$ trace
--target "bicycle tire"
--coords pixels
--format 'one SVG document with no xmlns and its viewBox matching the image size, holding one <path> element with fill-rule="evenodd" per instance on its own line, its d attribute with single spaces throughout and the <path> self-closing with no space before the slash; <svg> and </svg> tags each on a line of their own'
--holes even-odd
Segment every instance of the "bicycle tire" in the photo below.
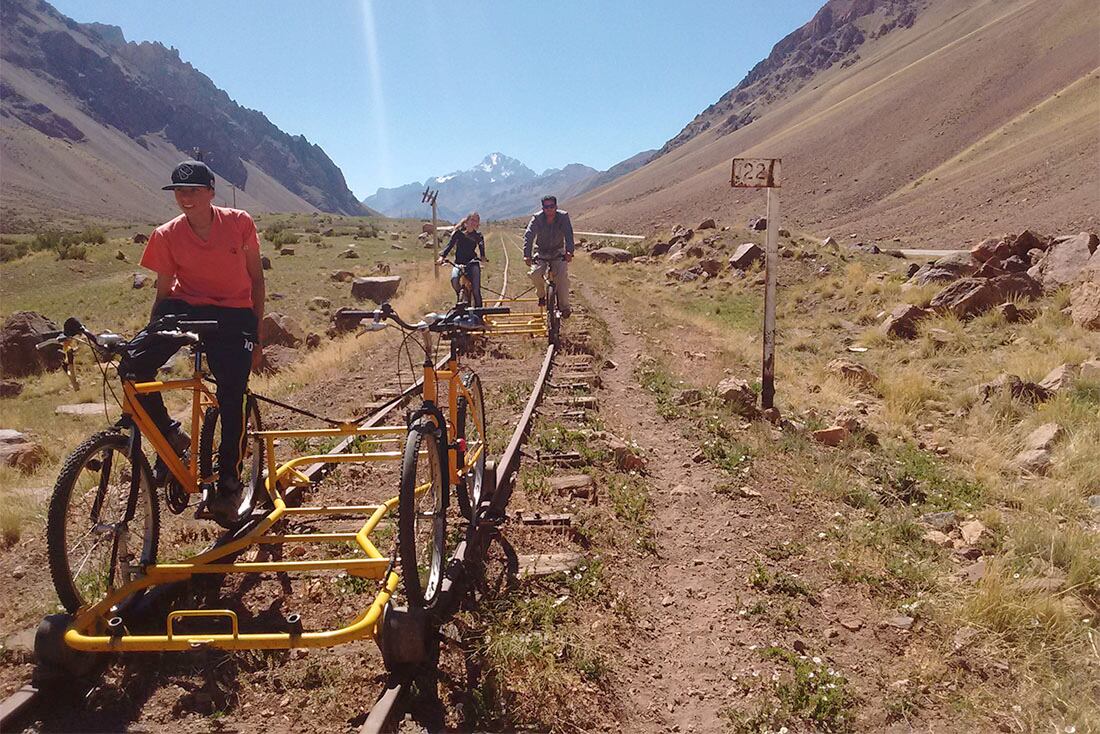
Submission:
<svg viewBox="0 0 1100 734">
<path fill-rule="evenodd" d="M 258 406 L 258 402 L 253 395 L 249 394 L 246 399 L 245 411 L 246 421 L 245 432 L 250 439 L 246 440 L 242 458 L 242 471 L 241 480 L 243 485 L 251 488 L 254 497 L 260 497 L 266 504 L 270 502 L 263 485 L 264 473 L 265 443 L 262 437 L 256 437 L 255 432 L 264 430 Z M 202 478 L 212 477 L 218 470 L 217 461 L 219 432 L 217 428 L 220 413 L 216 405 L 206 409 L 200 433 L 199 450 L 199 471 Z"/>
<path fill-rule="evenodd" d="M 128 500 L 133 472 L 129 454 L 129 437 L 113 429 L 94 434 L 78 446 L 65 460 L 52 494 L 47 519 L 47 551 L 51 576 L 60 601 L 70 613 L 101 600 L 108 592 L 108 587 L 117 588 L 129 581 L 119 566 L 115 539 L 122 536 L 112 530 L 105 569 L 100 563 L 85 571 L 92 554 L 103 541 L 94 542 L 74 573 L 70 560 L 78 546 L 70 547 L 69 520 L 79 520 L 81 515 L 73 505 L 77 501 L 88 497 L 88 492 L 80 492 L 81 497 L 73 497 L 85 473 L 99 477 L 92 491 L 90 511 L 85 514 L 91 527 L 74 542 L 80 543 L 99 529 L 99 534 L 118 520 L 104 523 L 102 515 L 92 519 L 97 503 L 101 512 L 106 507 L 125 512 L 124 500 Z M 142 497 L 138 498 L 132 523 L 141 516 L 141 555 L 137 563 L 155 562 L 159 535 L 159 507 L 151 470 L 143 455 L 139 455 L 137 468 Z M 110 479 L 118 468 L 118 482 Z M 133 557 L 125 546 L 121 553 Z M 130 467 L 128 476 L 124 467 Z"/>
<path fill-rule="evenodd" d="M 463 376 L 462 381 L 465 388 L 471 395 L 472 400 L 468 401 L 464 395 L 459 399 L 456 420 L 456 438 L 466 439 L 466 452 L 461 452 L 458 456 L 458 465 L 463 468 L 466 464 L 465 454 L 480 449 L 480 453 L 473 466 L 456 489 L 460 510 L 465 518 L 473 522 L 477 510 L 487 496 L 484 478 L 488 447 L 486 422 L 484 408 L 484 398 L 481 380 L 476 373 L 470 372 Z M 471 441 L 469 426 L 474 427 L 474 435 Z"/>
<path fill-rule="evenodd" d="M 547 333 L 549 345 L 559 346 L 560 330 L 560 318 L 557 306 L 558 305 L 556 287 L 552 282 L 547 287 L 546 294 L 547 322 Z"/>
<path fill-rule="evenodd" d="M 442 584 L 443 566 L 446 561 L 446 520 L 448 489 L 448 479 L 443 469 L 446 464 L 446 454 L 438 436 L 441 429 L 430 417 L 421 417 L 410 426 L 403 456 L 399 500 L 398 527 L 398 549 L 401 562 L 401 574 L 409 606 L 429 609 L 435 605 Z M 417 488 L 425 481 L 430 484 L 417 497 Z"/>
</svg>

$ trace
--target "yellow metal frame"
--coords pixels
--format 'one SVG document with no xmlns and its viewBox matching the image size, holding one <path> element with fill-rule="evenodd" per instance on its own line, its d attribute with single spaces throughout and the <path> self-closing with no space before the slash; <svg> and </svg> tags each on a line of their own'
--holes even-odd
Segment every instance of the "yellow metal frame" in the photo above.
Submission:
<svg viewBox="0 0 1100 734">
<path fill-rule="evenodd" d="M 272 503 L 271 512 L 244 536 L 180 562 L 155 564 L 144 567 L 142 576 L 117 589 L 95 604 L 79 609 L 63 639 L 71 648 L 91 652 L 181 651 L 201 647 L 224 649 L 278 649 L 327 647 L 376 636 L 383 612 L 400 580 L 391 559 L 384 557 L 369 537 L 386 516 L 396 514 L 399 498 L 395 496 L 377 505 L 287 506 L 285 493 L 289 488 L 310 484 L 298 467 L 315 463 L 358 463 L 401 460 L 401 445 L 407 433 L 407 426 L 362 427 L 350 422 L 332 428 L 260 431 L 253 434 L 265 440 L 267 474 L 264 487 Z M 167 615 L 164 634 L 135 635 L 106 632 L 118 604 L 138 592 L 160 584 L 185 581 L 197 574 L 282 573 L 310 571 L 346 571 L 349 575 L 381 581 L 381 587 L 370 606 L 339 629 L 303 632 L 290 631 L 241 633 L 235 612 L 225 609 L 175 609 Z M 176 389 L 194 390 L 192 420 L 200 426 L 203 409 L 213 398 L 197 373 L 193 379 L 143 383 L 124 383 L 126 400 L 140 429 L 150 428 L 147 437 L 177 477 L 195 482 L 196 474 L 188 473 L 135 398 L 140 394 Z M 448 386 L 449 443 L 448 468 L 452 486 L 466 476 L 486 449 L 484 442 L 466 453 L 464 465 L 459 468 L 454 444 L 459 396 L 473 397 L 462 383 L 458 360 L 453 356 L 441 371 L 429 363 L 424 367 L 423 396 L 435 399 L 440 383 Z M 275 544 L 354 544 L 355 557 L 333 559 L 249 562 L 223 560 L 256 545 Z M 377 449 L 352 453 L 303 455 L 278 463 L 275 457 L 276 441 L 281 439 L 352 436 Z M 341 517 L 365 516 L 365 522 L 356 533 L 279 534 L 270 532 L 278 521 L 296 516 Z M 230 619 L 230 633 L 180 633 L 175 630 L 175 620 L 191 618 Z M 479 435 L 485 437 L 484 414 L 474 418 L 480 420 Z M 417 489 L 417 493 L 427 491 L 429 483 Z"/>
<path fill-rule="evenodd" d="M 511 307 L 511 311 L 506 314 L 485 316 L 484 319 L 488 327 L 483 333 L 492 336 L 529 336 L 533 338 L 546 337 L 547 333 L 547 322 L 545 306 L 538 306 L 538 298 L 503 298 L 498 305 Z M 514 307 L 518 304 L 536 304 L 536 310 L 521 310 Z"/>
</svg>

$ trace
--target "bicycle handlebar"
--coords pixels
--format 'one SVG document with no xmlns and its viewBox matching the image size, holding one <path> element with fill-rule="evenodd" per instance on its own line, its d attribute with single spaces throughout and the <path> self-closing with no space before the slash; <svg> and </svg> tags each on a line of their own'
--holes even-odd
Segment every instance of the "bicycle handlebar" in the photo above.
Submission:
<svg viewBox="0 0 1100 734">
<path fill-rule="evenodd" d="M 509 307 L 468 307 L 463 304 L 459 304 L 444 314 L 440 315 L 436 314 L 437 318 L 430 322 L 423 320 L 417 324 L 410 324 L 403 320 L 389 303 L 383 303 L 379 309 L 370 311 L 349 309 L 341 312 L 342 316 L 370 319 L 377 323 L 389 319 L 406 331 L 426 330 L 439 332 L 453 330 L 470 329 L 470 325 L 458 323 L 459 318 L 471 316 L 478 317 L 511 313 Z"/>
</svg>

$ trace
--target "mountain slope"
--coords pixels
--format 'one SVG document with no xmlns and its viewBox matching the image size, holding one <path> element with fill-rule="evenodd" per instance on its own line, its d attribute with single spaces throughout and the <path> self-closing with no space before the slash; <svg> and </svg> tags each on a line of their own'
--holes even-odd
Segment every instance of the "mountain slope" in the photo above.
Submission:
<svg viewBox="0 0 1100 734">
<path fill-rule="evenodd" d="M 231 201 L 236 186 L 237 205 L 259 210 L 311 211 L 317 209 L 348 214 L 369 213 L 347 188 L 342 173 L 321 149 L 301 136 L 291 136 L 278 129 L 262 113 L 241 107 L 207 77 L 180 58 L 177 51 L 155 43 L 127 43 L 119 28 L 97 24 L 77 24 L 42 1 L 6 0 L 0 10 L 0 128 L 3 210 L 6 217 L 98 216 L 121 218 L 158 218 L 172 211 L 171 202 L 158 190 L 170 167 L 198 147 L 219 177 L 219 200 Z"/>
<path fill-rule="evenodd" d="M 575 196 L 627 173 L 642 165 L 655 151 L 645 151 L 602 172 L 582 164 L 570 164 L 560 169 L 549 169 L 538 175 L 519 161 L 499 153 L 491 153 L 479 164 L 469 169 L 427 179 L 424 183 L 412 183 L 394 188 L 380 188 L 375 194 L 364 199 L 363 203 L 389 216 L 398 217 L 423 217 L 427 208 L 419 200 L 425 186 L 440 190 L 438 205 L 440 216 L 453 221 L 476 209 L 486 219 L 505 219 L 529 213 L 537 209 L 540 197 L 550 193 L 561 199 Z"/>
<path fill-rule="evenodd" d="M 734 222 L 762 212 L 762 196 L 729 190 L 729 160 L 737 155 L 783 157 L 783 221 L 816 232 L 900 239 L 930 246 L 954 246 L 989 233 L 1037 226 L 1047 231 L 1069 231 L 1098 226 L 1096 203 L 1100 193 L 1100 44 L 1100 16 L 1090 0 L 1050 3 L 1039 0 L 931 0 L 921 5 L 868 1 L 830 4 L 834 12 L 871 9 L 853 21 L 865 39 L 823 68 L 797 71 L 782 41 L 767 66 L 770 76 L 752 76 L 722 98 L 733 105 L 704 112 L 644 167 L 569 203 L 581 221 L 598 226 L 657 227 L 710 215 Z M 901 8 L 914 14 L 891 28 L 883 13 Z M 741 127 L 716 123 L 758 109 L 760 113 Z M 744 88 L 753 93 L 737 102 Z"/>
</svg>

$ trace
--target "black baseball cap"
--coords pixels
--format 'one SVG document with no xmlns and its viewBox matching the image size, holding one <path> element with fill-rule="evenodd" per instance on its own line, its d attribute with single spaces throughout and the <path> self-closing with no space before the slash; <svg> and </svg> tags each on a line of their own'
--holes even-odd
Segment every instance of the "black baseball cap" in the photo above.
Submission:
<svg viewBox="0 0 1100 734">
<path fill-rule="evenodd" d="M 188 160 L 178 164 L 173 171 L 171 178 L 172 184 L 162 187 L 162 190 L 171 190 L 183 188 L 213 188 L 215 179 L 213 174 L 207 165 L 202 161 Z"/>
</svg>

